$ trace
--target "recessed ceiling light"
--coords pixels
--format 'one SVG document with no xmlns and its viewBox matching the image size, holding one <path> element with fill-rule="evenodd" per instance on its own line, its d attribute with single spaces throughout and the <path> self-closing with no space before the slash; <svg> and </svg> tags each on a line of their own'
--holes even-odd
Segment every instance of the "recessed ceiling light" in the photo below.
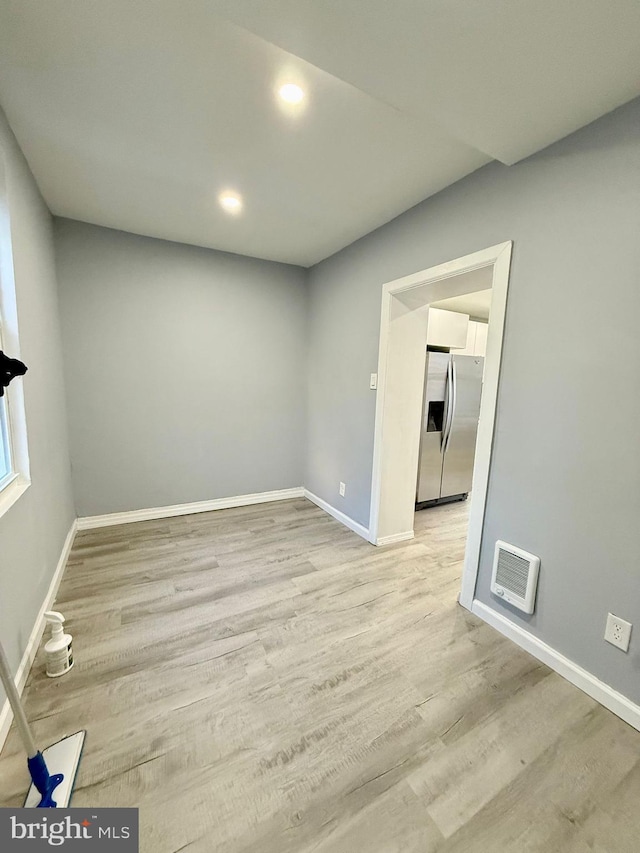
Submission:
<svg viewBox="0 0 640 853">
<path fill-rule="evenodd" d="M 238 194 L 231 192 L 224 192 L 219 195 L 218 199 L 220 204 L 227 212 L 234 213 L 239 213 L 242 208 L 242 199 Z"/>
<path fill-rule="evenodd" d="M 278 93 L 280 98 L 287 103 L 292 104 L 299 104 L 304 99 L 305 94 L 301 87 L 293 83 L 286 83 L 279 88 Z"/>
</svg>

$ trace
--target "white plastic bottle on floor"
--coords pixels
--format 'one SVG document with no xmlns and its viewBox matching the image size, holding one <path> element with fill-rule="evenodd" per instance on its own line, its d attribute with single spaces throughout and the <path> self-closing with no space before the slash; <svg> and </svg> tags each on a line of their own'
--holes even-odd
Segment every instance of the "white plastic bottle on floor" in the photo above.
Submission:
<svg viewBox="0 0 640 853">
<path fill-rule="evenodd" d="M 58 677 L 69 671 L 73 665 L 72 635 L 64 633 L 63 626 L 65 619 L 61 613 L 54 611 L 49 611 L 44 613 L 47 624 L 51 625 L 51 638 L 45 643 L 46 667 L 46 674 L 50 677 Z"/>
</svg>

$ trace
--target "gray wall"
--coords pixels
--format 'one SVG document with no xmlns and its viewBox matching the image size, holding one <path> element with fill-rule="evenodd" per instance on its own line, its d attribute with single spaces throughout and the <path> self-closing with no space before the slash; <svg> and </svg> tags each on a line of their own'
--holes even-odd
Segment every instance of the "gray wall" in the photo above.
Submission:
<svg viewBox="0 0 640 853">
<path fill-rule="evenodd" d="M 640 701 L 640 634 L 627 656 L 602 640 L 607 610 L 633 622 L 640 633 L 640 581 L 638 553 L 640 506 L 640 332 L 640 101 L 635 101 L 513 168 L 492 163 L 312 269 L 310 281 L 308 466 L 304 485 L 360 523 L 368 526 L 372 459 L 375 394 L 368 391 L 369 372 L 376 370 L 382 283 L 509 239 L 514 241 L 495 440 L 477 596 L 636 701 Z M 540 555 L 542 564 L 537 613 L 527 620 L 491 597 L 488 589 L 492 548 L 499 537 Z M 346 499 L 338 498 L 338 480 L 347 482 Z"/>
<path fill-rule="evenodd" d="M 302 486 L 305 450 L 306 287 L 303 269 L 129 234 L 67 220 L 55 220 L 55 232 L 67 385 L 74 492 L 79 516 L 155 507 Z"/>
<path fill-rule="evenodd" d="M 0 110 L 0 143 L 11 223 L 14 270 L 22 358 L 30 370 L 23 380 L 32 484 L 0 520 L 0 637 L 15 673 L 54 573 L 64 542 L 74 518 L 71 487 L 51 218 L 2 112 Z"/>
</svg>

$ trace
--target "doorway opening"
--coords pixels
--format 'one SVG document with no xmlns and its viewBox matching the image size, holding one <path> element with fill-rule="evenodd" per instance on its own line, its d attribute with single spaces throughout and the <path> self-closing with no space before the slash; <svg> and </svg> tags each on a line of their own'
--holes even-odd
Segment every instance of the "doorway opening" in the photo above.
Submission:
<svg viewBox="0 0 640 853">
<path fill-rule="evenodd" d="M 370 524 L 370 540 L 378 546 L 413 538 L 416 497 L 416 479 L 419 461 L 429 310 L 433 305 L 491 288 L 491 313 L 487 337 L 481 400 L 469 503 L 469 519 L 461 588 L 459 602 L 471 610 L 476 582 L 491 456 L 512 245 L 509 241 L 388 283 L 383 286 L 378 371 L 378 393 L 376 407 Z M 439 413 L 434 405 L 433 418 Z"/>
</svg>

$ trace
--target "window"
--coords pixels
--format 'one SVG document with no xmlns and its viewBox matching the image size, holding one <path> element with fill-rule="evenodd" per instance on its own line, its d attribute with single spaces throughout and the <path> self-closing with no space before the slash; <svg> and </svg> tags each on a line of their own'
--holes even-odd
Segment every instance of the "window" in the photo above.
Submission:
<svg viewBox="0 0 640 853">
<path fill-rule="evenodd" d="M 4 394 L 0 399 L 0 492 L 12 482 L 16 476 L 11 443 L 11 433 L 9 424 L 8 397 L 7 390 L 5 387 Z M 4 349 L 3 345 L 2 324 L 0 316 L 0 350 Z"/>
<path fill-rule="evenodd" d="M 12 440 L 12 433 L 9 409 L 10 405 L 10 399 L 9 388 L 4 388 L 4 394 L 0 399 L 0 497 L 19 477 L 19 454 L 14 453 L 14 445 L 21 442 Z M 3 339 L 2 317 L 0 317 L 0 350 L 4 350 Z M 16 407 L 21 403 L 21 395 L 12 394 Z M 25 476 L 23 480 L 29 479 Z"/>
<path fill-rule="evenodd" d="M 0 398 L 0 515 L 4 514 L 26 490 L 30 486 L 26 420 L 22 382 L 15 379 Z M 9 213 L 2 153 L 0 149 L 0 347 L 8 356 L 20 358 L 17 310 Z"/>
<path fill-rule="evenodd" d="M 12 479 L 13 469 L 11 458 L 11 450 L 9 442 L 9 434 L 7 420 L 7 414 L 6 397 L 3 396 L 0 400 L 0 491 Z"/>
</svg>

